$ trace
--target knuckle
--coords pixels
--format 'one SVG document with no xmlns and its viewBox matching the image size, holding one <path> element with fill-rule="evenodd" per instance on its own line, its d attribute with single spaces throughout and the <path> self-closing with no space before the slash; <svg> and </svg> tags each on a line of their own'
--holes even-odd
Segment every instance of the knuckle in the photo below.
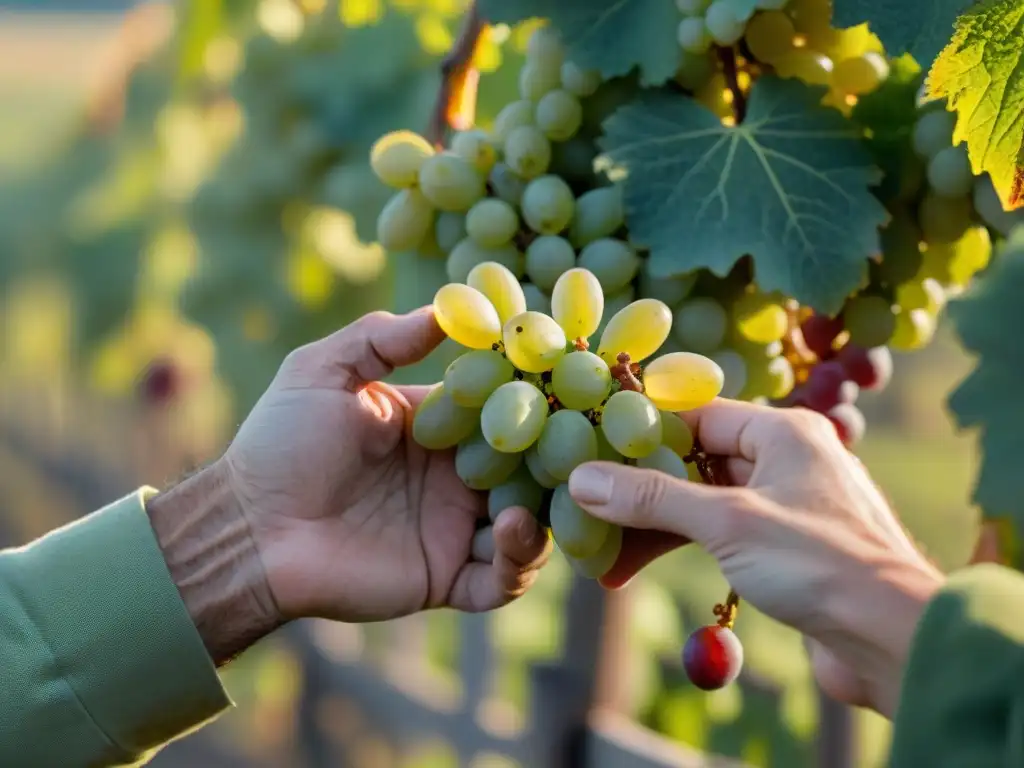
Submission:
<svg viewBox="0 0 1024 768">
<path fill-rule="evenodd" d="M 787 429 L 786 436 L 791 439 L 806 442 L 814 441 L 834 430 L 826 416 L 806 408 L 797 407 L 785 409 L 783 423 Z"/>
<path fill-rule="evenodd" d="M 647 522 L 656 517 L 657 511 L 664 504 L 669 488 L 669 475 L 656 471 L 647 470 L 642 473 L 635 485 L 633 499 L 633 506 L 640 522 Z"/>
</svg>

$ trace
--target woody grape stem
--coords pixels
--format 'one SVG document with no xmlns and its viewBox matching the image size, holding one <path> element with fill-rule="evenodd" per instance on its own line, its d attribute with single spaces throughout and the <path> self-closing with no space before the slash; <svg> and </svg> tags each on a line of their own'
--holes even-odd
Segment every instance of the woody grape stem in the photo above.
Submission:
<svg viewBox="0 0 1024 768">
<path fill-rule="evenodd" d="M 434 109 L 426 133 L 426 138 L 438 148 L 442 147 L 448 132 L 454 128 L 463 129 L 472 123 L 474 114 L 465 115 L 463 111 L 467 103 L 474 103 L 479 75 L 472 67 L 474 55 L 481 40 L 486 24 L 479 11 L 476 0 L 473 0 L 466 12 L 459 35 L 448 54 L 443 59 L 440 66 L 441 82 Z"/>
</svg>

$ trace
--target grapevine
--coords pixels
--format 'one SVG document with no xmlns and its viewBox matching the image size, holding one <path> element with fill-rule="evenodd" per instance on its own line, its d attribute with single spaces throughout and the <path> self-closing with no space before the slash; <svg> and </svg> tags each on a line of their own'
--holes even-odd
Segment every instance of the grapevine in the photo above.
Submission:
<svg viewBox="0 0 1024 768">
<path fill-rule="evenodd" d="M 911 352 L 930 344 L 945 305 L 988 266 L 994 245 L 1022 219 L 1001 206 L 1002 191 L 974 162 L 957 134 L 949 102 L 932 97 L 919 62 L 891 54 L 866 22 L 838 29 L 829 0 L 677 0 L 671 40 L 651 34 L 655 10 L 621 5 L 479 0 L 471 8 L 458 44 L 444 64 L 442 88 L 427 137 L 403 130 L 382 136 L 371 150 L 371 168 L 392 194 L 377 222 L 377 237 L 386 249 L 445 264 L 447 282 L 435 303 L 444 327 L 465 323 L 461 345 L 475 349 L 452 362 L 443 386 L 468 400 L 438 407 L 446 423 L 461 424 L 467 467 L 486 453 L 481 447 L 516 412 L 527 431 L 504 445 L 526 446 L 525 466 L 542 485 L 559 480 L 538 456 L 545 422 L 575 437 L 554 461 L 593 453 L 586 429 L 596 426 L 625 460 L 683 475 L 668 452 L 658 451 L 658 431 L 643 403 L 655 402 L 665 414 L 689 409 L 704 401 L 678 389 L 690 373 L 680 353 L 711 361 L 723 377 L 719 395 L 824 413 L 851 449 L 864 436 L 865 420 L 857 405 L 861 393 L 882 390 L 892 377 L 893 352 Z M 470 125 L 474 50 L 487 25 L 532 25 L 517 94 L 489 124 Z M 611 540 L 579 523 L 564 491 L 552 498 L 554 538 L 571 559 Z M 478 382 L 511 375 L 500 399 L 479 404 L 458 379 L 472 371 Z M 509 319 L 508 296 L 522 294 L 523 321 L 491 347 L 475 347 Z M 735 603 L 727 599 L 718 629 L 700 636 L 728 646 Z M 572 317 L 563 317 L 566 293 L 603 295 Z M 491 307 L 461 287 L 484 289 L 482 269 L 502 292 Z M 651 348 L 646 330 L 667 323 L 671 330 Z M 482 408 L 482 436 L 470 437 L 476 421 L 463 408 Z M 687 477 L 701 481 L 700 464 L 690 458 Z M 608 37 L 611 27 L 633 33 L 622 41 Z M 617 398 L 598 403 L 608 380 Z M 548 18 L 539 25 L 531 18 L 541 6 Z M 563 517 L 577 526 L 560 534 Z M 624 311 L 645 318 L 621 322 Z M 500 473 L 517 471 L 505 458 Z"/>
</svg>

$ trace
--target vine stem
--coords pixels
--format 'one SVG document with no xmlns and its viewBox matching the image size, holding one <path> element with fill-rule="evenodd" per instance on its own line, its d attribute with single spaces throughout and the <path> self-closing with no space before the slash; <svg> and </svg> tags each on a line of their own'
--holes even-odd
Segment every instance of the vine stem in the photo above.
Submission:
<svg viewBox="0 0 1024 768">
<path fill-rule="evenodd" d="M 482 39 L 486 24 L 479 11 L 477 1 L 473 0 L 466 12 L 458 37 L 449 52 L 440 63 L 441 81 L 434 109 L 426 133 L 426 138 L 438 148 L 442 147 L 450 130 L 464 130 L 471 127 L 475 119 L 475 106 L 479 72 L 472 66 L 475 54 Z"/>
<path fill-rule="evenodd" d="M 719 59 L 722 63 L 727 86 L 732 94 L 732 107 L 736 125 L 742 124 L 746 114 L 746 97 L 739 85 L 735 47 L 729 46 L 718 48 Z"/>
</svg>

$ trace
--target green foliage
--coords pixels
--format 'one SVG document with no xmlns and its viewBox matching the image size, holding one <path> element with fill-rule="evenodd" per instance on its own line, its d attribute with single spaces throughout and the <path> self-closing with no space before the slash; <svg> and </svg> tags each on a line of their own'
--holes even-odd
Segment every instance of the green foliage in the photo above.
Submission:
<svg viewBox="0 0 1024 768">
<path fill-rule="evenodd" d="M 1019 334 L 1011 331 L 1024 323 L 1021 298 L 1024 293 L 1024 227 L 1019 227 L 1004 245 L 993 267 L 972 289 L 967 295 L 950 306 L 949 312 L 964 347 L 978 356 L 976 368 L 949 398 L 949 406 L 961 428 L 975 427 L 980 429 L 980 443 L 984 457 L 973 498 L 988 519 L 1012 521 L 1017 541 L 1024 528 L 1024 497 L 1020 485 L 1021 432 L 1024 416 L 1020 403 L 1020 371 L 1024 353 Z"/>
<path fill-rule="evenodd" d="M 652 93 L 621 109 L 606 122 L 602 147 L 625 176 L 624 189 L 631 239 L 651 249 L 652 272 L 661 278 L 704 268 L 724 277 L 746 253 L 753 257 L 757 284 L 764 290 L 779 290 L 820 311 L 835 313 L 864 280 L 868 257 L 879 250 L 878 230 L 887 214 L 868 188 L 880 180 L 855 126 L 837 111 L 819 106 L 820 89 L 795 81 L 764 77 L 752 87 L 746 120 L 732 128 L 695 101 L 670 93 Z"/>
<path fill-rule="evenodd" d="M 881 39 L 890 55 L 909 53 L 926 69 L 950 39 L 957 15 L 963 12 L 972 4 L 973 0 L 928 0 L 922 3 L 918 0 L 834 0 L 834 25 L 839 28 L 847 28 L 867 22 L 872 30 Z"/>
<path fill-rule="evenodd" d="M 1024 184 L 1024 39 L 1024 5 L 1016 0 L 985 0 L 967 11 L 957 22 L 955 35 L 939 56 L 929 74 L 927 84 L 931 97 L 947 99 L 950 107 L 958 112 L 956 140 L 966 140 L 974 173 L 989 172 L 1002 199 L 1011 199 L 1015 185 Z"/>
<path fill-rule="evenodd" d="M 572 60 L 583 67 L 597 70 L 606 78 L 628 75 L 634 67 L 639 68 L 642 85 L 660 85 L 674 76 L 680 61 L 680 49 L 676 41 L 675 30 L 680 16 L 672 0 L 585 0 L 480 0 L 480 9 L 484 18 L 491 22 L 513 24 L 536 17 L 548 17 L 564 37 Z"/>
</svg>

